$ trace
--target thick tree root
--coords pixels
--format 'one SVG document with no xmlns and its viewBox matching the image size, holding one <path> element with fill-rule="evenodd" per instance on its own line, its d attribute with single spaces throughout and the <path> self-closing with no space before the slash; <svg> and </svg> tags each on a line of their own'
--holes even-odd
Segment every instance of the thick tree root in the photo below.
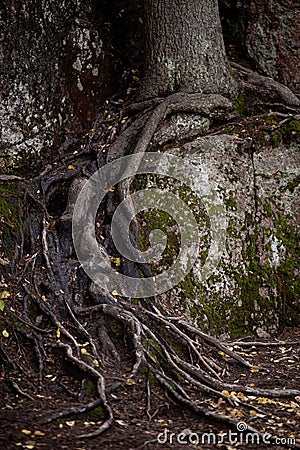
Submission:
<svg viewBox="0 0 300 450">
<path fill-rule="evenodd" d="M 245 395 L 235 396 L 232 391 L 252 396 L 279 398 L 300 396 L 300 389 L 262 389 L 228 382 L 230 366 L 250 371 L 254 368 L 247 360 L 214 337 L 205 333 L 182 318 L 171 316 L 157 298 L 135 304 L 100 290 L 86 280 L 71 250 L 67 254 L 62 251 L 61 239 L 70 238 L 65 232 L 60 236 L 47 209 L 47 193 L 51 185 L 62 181 L 72 186 L 65 211 L 56 218 L 56 225 L 62 219 L 67 223 L 71 218 L 77 192 L 87 176 L 95 170 L 95 158 L 100 166 L 104 163 L 102 151 L 96 155 L 87 151 L 75 175 L 59 175 L 58 169 L 51 175 L 50 167 L 42 177 L 32 181 L 34 188 L 42 186 L 43 199 L 30 199 L 23 234 L 28 236 L 31 243 L 31 255 L 25 260 L 20 257 L 15 269 L 15 274 L 24 291 L 23 315 L 14 311 L 10 325 L 16 335 L 21 335 L 33 343 L 37 360 L 39 384 L 42 384 L 46 366 L 45 361 L 48 348 L 59 348 L 65 353 L 68 361 L 80 371 L 83 379 L 87 376 L 94 380 L 96 387 L 96 399 L 83 404 L 83 394 L 79 405 L 58 411 L 41 420 L 46 423 L 72 415 L 87 413 L 101 405 L 105 418 L 99 428 L 78 437 L 83 439 L 98 436 L 113 425 L 114 415 L 109 399 L 110 393 L 134 379 L 143 367 L 153 375 L 168 395 L 195 413 L 235 428 L 239 420 L 213 408 L 208 401 L 213 397 L 224 400 L 229 408 L 238 408 L 246 418 L 248 409 L 262 410 L 245 401 Z M 128 120 L 128 125 L 109 148 L 106 160 L 110 161 L 130 153 L 145 153 L 148 149 L 154 134 L 168 115 L 183 112 L 202 114 L 209 117 L 217 111 L 227 111 L 233 108 L 231 102 L 220 95 L 185 94 L 177 93 L 165 99 L 157 99 L 128 107 L 127 112 L 140 112 L 136 118 Z M 134 360 L 130 372 L 122 373 L 116 383 L 107 385 L 108 354 L 117 362 L 123 359 L 114 346 L 115 339 L 111 332 L 103 325 L 100 335 L 105 342 L 100 342 L 97 323 L 104 324 L 113 321 L 123 325 L 124 334 L 131 342 Z M 128 177 L 126 181 L 119 184 L 114 200 L 116 204 L 128 196 L 132 179 Z M 1 346 L 1 355 L 14 370 L 23 370 Z M 31 225 L 32 204 L 36 206 L 41 203 L 37 228 Z M 148 397 L 147 414 L 151 418 L 151 388 L 148 381 Z M 13 385 L 19 394 L 31 399 L 31 395 L 19 385 Z M 256 342 L 235 342 L 238 346 L 263 345 Z M 1 177 L 3 182 L 16 182 L 21 180 Z M 101 232 L 105 230 L 105 221 L 100 218 Z M 261 434 L 258 430 L 249 426 L 248 431 Z M 27 303 L 29 299 L 34 306 L 29 310 Z M 26 253 L 22 242 L 20 255 Z M 103 252 L 109 257 L 106 247 L 102 244 Z M 108 230 L 106 237 L 108 242 L 110 237 Z M 269 345 L 283 345 L 277 342 Z"/>
<path fill-rule="evenodd" d="M 242 87 L 250 92 L 260 93 L 263 98 L 272 98 L 279 99 L 285 104 L 292 106 L 300 106 L 300 100 L 289 88 L 278 82 L 269 77 L 263 76 L 249 69 L 244 67 L 237 63 L 231 62 L 231 66 L 245 76 L 245 80 L 242 85 Z"/>
</svg>

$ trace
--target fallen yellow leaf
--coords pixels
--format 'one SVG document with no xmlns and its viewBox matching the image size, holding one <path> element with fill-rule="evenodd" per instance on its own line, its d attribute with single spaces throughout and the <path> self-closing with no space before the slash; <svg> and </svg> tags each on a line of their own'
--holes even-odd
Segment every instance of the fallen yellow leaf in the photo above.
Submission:
<svg viewBox="0 0 300 450">
<path fill-rule="evenodd" d="M 223 390 L 222 393 L 224 395 L 229 398 L 231 397 L 231 395 L 227 390 Z"/>
<path fill-rule="evenodd" d="M 119 257 L 111 257 L 111 261 L 117 266 L 120 266 L 121 262 L 121 258 Z"/>
<path fill-rule="evenodd" d="M 26 429 L 22 429 L 21 432 L 26 435 L 30 435 L 31 433 L 31 431 Z"/>
<path fill-rule="evenodd" d="M 38 430 L 37 429 L 34 433 L 35 436 L 45 436 L 45 433 L 42 432 Z"/>
<path fill-rule="evenodd" d="M 259 397 L 257 400 L 258 403 L 261 404 L 265 404 L 269 401 L 268 400 L 267 398 Z"/>
</svg>

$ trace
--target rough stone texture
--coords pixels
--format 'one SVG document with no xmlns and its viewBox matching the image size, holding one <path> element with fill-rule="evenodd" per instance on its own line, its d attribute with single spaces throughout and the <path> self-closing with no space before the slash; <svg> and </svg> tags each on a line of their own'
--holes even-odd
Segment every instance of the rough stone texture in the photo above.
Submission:
<svg viewBox="0 0 300 450">
<path fill-rule="evenodd" d="M 223 30 L 225 34 L 225 43 L 231 58 L 235 59 L 236 54 L 239 54 L 240 60 L 251 58 L 260 72 L 286 85 L 295 92 L 300 93 L 300 29 L 299 25 L 300 19 L 300 10 L 299 3 L 291 0 L 255 0 L 251 1 L 243 0 L 219 0 Z M 233 55 L 230 46 L 235 48 Z"/>
<path fill-rule="evenodd" d="M 300 21 L 300 12 L 299 3 L 291 1 L 265 0 L 245 2 L 248 18 L 248 26 L 246 32 L 246 44 L 249 54 L 254 60 L 260 70 L 298 92 L 300 92 L 300 29 L 299 25 Z"/>
<path fill-rule="evenodd" d="M 285 319 L 290 318 L 296 322 L 297 312 L 299 305 L 299 263 L 300 197 L 299 181 L 300 169 L 300 150 L 299 146 L 273 148 L 263 147 L 251 156 L 248 143 L 232 136 L 222 136 L 200 137 L 176 150 L 191 156 L 196 164 L 206 173 L 211 184 L 221 195 L 227 210 L 228 224 L 226 234 L 226 249 L 218 265 L 207 280 L 201 284 L 194 271 L 171 292 L 164 294 L 164 301 L 176 304 L 179 312 L 188 314 L 202 326 L 220 333 L 236 335 L 255 331 L 258 336 L 274 334 L 279 330 Z M 203 265 L 203 257 L 200 252 L 198 267 Z"/>
<path fill-rule="evenodd" d="M 0 156 L 43 153 L 48 148 L 53 148 L 63 141 L 65 135 L 71 131 L 79 132 L 86 128 L 94 117 L 98 106 L 113 87 L 111 76 L 111 60 L 107 26 L 102 22 L 100 9 L 96 11 L 92 0 L 86 2 L 69 0 L 57 1 L 9 0 L 0 4 L 0 132 Z"/>
</svg>

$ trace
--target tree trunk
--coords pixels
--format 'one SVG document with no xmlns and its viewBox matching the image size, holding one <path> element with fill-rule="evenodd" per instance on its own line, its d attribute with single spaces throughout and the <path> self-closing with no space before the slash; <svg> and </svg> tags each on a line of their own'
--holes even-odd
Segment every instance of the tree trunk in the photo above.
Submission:
<svg viewBox="0 0 300 450">
<path fill-rule="evenodd" d="M 227 62 L 223 40 L 217 0 L 194 0 L 187 2 L 179 0 L 145 0 L 145 21 L 146 49 L 144 75 L 141 96 L 145 98 L 160 95 L 164 96 L 177 91 L 188 92 L 213 93 L 230 94 L 233 90 L 234 83 Z"/>
</svg>

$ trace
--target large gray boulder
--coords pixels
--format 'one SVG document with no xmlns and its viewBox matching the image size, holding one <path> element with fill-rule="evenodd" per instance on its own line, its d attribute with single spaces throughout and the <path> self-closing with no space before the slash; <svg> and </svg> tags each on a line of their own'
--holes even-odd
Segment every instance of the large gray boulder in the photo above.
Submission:
<svg viewBox="0 0 300 450">
<path fill-rule="evenodd" d="M 262 145 L 252 154 L 250 140 L 243 140 L 235 136 L 222 135 L 199 137 L 192 142 L 172 150 L 192 159 L 193 163 L 207 179 L 224 204 L 227 217 L 227 228 L 221 236 L 208 236 L 211 224 L 207 218 L 208 209 L 205 205 L 200 214 L 200 231 L 204 244 L 200 250 L 198 261 L 189 275 L 174 289 L 162 295 L 163 303 L 172 305 L 178 313 L 185 314 L 201 326 L 224 335 L 239 335 L 247 333 L 255 333 L 261 337 L 277 333 L 286 321 L 296 324 L 299 316 L 299 259 L 300 197 L 300 147 L 296 144 L 274 148 L 270 145 Z M 204 281 L 199 280 L 197 273 L 203 267 L 208 251 L 214 240 L 223 241 L 224 253 L 219 257 L 218 262 Z M 194 200 L 185 193 L 182 198 L 193 208 L 197 207 Z M 160 227 L 159 221 L 154 221 L 153 226 Z M 169 189 L 175 188 L 170 184 Z"/>
</svg>

